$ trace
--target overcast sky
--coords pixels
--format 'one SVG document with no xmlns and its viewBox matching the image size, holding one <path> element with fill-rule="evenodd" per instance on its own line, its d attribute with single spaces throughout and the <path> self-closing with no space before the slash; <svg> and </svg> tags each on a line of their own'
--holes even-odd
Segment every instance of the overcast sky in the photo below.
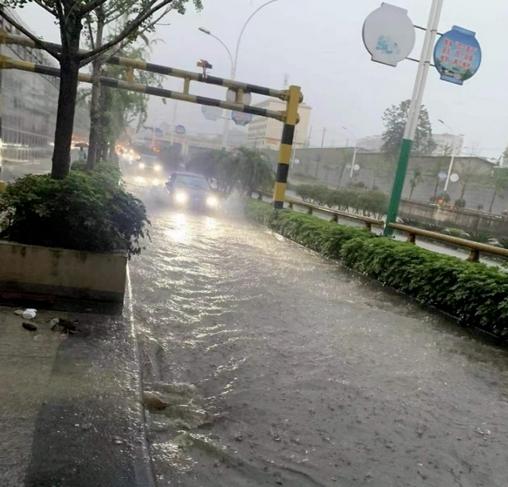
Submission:
<svg viewBox="0 0 508 487">
<path fill-rule="evenodd" d="M 306 103 L 312 106 L 313 143 L 320 143 L 323 127 L 328 128 L 327 144 L 343 144 L 355 134 L 358 138 L 381 133 L 383 129 L 381 117 L 386 107 L 410 97 L 417 68 L 417 64 L 406 60 L 395 69 L 371 62 L 361 39 L 362 25 L 367 15 L 381 4 L 380 0 L 279 0 L 258 13 L 247 28 L 240 50 L 237 79 L 278 88 L 283 86 L 285 74 L 289 75 L 289 82 L 302 86 Z M 508 1 L 445 0 L 439 31 L 444 32 L 456 24 L 476 32 L 483 51 L 483 62 L 479 72 L 462 87 L 440 81 L 438 73 L 432 68 L 424 101 L 429 111 L 435 132 L 448 131 L 436 121 L 441 118 L 456 132 L 465 134 L 465 145 L 484 155 L 498 156 L 508 144 L 508 68 L 504 19 L 508 19 Z M 159 27 L 155 36 L 159 41 L 153 48 L 151 58 L 153 62 L 193 70 L 198 59 L 204 58 L 214 65 L 213 75 L 229 77 L 230 63 L 224 48 L 214 39 L 199 32 L 197 27 L 204 26 L 223 39 L 233 49 L 243 22 L 265 0 L 203 0 L 204 8 L 200 13 L 190 9 L 185 16 L 171 15 L 167 21 L 171 25 Z M 192 132 L 220 132 L 220 124 L 204 121 L 197 106 L 179 103 L 176 118 Z M 44 37 L 58 42 L 58 33 L 52 21 L 37 6 L 30 6 L 19 12 L 26 23 Z M 407 8 L 414 24 L 426 25 L 431 0 L 393 0 L 393 4 Z M 159 99 L 151 102 L 150 123 L 173 122 L 173 101 L 164 106 Z M 419 57 L 421 42 L 417 42 L 413 56 Z M 213 89 L 202 93 L 221 95 Z M 417 38 L 421 41 L 424 32 L 417 31 Z M 349 134 L 342 130 L 343 125 L 349 128 Z M 167 87 L 179 86 L 168 81 Z"/>
</svg>

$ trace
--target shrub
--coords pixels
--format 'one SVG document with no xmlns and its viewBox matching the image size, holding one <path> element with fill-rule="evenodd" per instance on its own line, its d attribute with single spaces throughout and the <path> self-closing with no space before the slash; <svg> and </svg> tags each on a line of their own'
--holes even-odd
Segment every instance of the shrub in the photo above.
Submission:
<svg viewBox="0 0 508 487">
<path fill-rule="evenodd" d="M 466 201 L 463 199 L 457 199 L 454 204 L 455 208 L 461 209 L 466 207 Z"/>
<path fill-rule="evenodd" d="M 126 251 L 129 256 L 140 253 L 141 243 L 149 223 L 143 203 L 124 190 L 109 170 L 90 173 L 75 170 L 64 180 L 55 180 L 46 175 L 40 176 L 28 175 L 9 185 L 0 198 L 0 213 L 2 217 L 0 237 L 21 243 L 96 252 Z"/>
<path fill-rule="evenodd" d="M 420 303 L 433 306 L 457 318 L 460 323 L 482 329 L 502 338 L 508 338 L 508 275 L 500 270 L 478 263 L 472 263 L 426 250 L 414 245 L 376 236 L 365 230 L 340 225 L 322 220 L 315 217 L 285 210 L 274 212 L 269 204 L 250 200 L 246 206 L 246 215 L 258 222 L 266 224 L 279 233 L 328 257 L 340 259 L 349 267 L 401 292 L 413 297 Z"/>
</svg>

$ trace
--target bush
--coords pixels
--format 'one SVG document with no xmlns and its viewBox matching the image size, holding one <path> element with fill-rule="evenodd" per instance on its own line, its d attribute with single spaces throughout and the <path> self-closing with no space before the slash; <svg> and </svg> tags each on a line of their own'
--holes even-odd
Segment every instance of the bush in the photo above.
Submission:
<svg viewBox="0 0 508 487">
<path fill-rule="evenodd" d="M 149 223 L 143 203 L 124 190 L 110 170 L 88 173 L 76 170 L 63 180 L 55 180 L 46 175 L 40 176 L 28 175 L 9 185 L 0 198 L 0 213 L 2 217 L 0 224 L 0 238 L 21 243 L 96 252 L 125 251 L 130 255 L 138 254 Z"/>
<path fill-rule="evenodd" d="M 382 215 L 386 213 L 388 205 L 388 197 L 383 192 L 375 190 L 367 191 L 361 191 L 353 189 L 339 189 L 333 190 L 321 185 L 311 185 L 305 184 L 294 187 L 295 191 L 304 201 L 313 203 L 321 206 L 336 207 L 342 210 L 346 210 L 353 209 L 357 211 L 362 211 L 366 214 Z"/>
<path fill-rule="evenodd" d="M 455 208 L 461 209 L 465 208 L 466 204 L 466 201 L 463 199 L 457 199 L 454 204 Z"/>
<path fill-rule="evenodd" d="M 498 269 L 435 253 L 410 244 L 376 236 L 365 230 L 339 225 L 310 216 L 285 210 L 274 212 L 269 204 L 249 200 L 246 207 L 246 215 L 256 221 L 266 224 L 279 233 L 328 257 L 340 259 L 349 267 L 414 298 L 420 303 L 433 306 L 457 318 L 462 324 L 479 328 L 503 338 L 508 338 L 508 275 Z"/>
</svg>

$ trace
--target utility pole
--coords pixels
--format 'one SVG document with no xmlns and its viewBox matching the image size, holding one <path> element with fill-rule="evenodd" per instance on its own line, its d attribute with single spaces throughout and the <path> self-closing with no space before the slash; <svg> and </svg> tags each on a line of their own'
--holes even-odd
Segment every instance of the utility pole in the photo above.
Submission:
<svg viewBox="0 0 508 487">
<path fill-rule="evenodd" d="M 327 131 L 326 127 L 324 128 L 323 129 L 322 134 L 321 149 L 325 148 L 324 147 L 326 136 Z"/>
<path fill-rule="evenodd" d="M 429 70 L 443 4 L 443 0 L 432 0 L 432 4 L 429 17 L 420 59 L 409 112 L 402 143 L 389 206 L 387 216 L 384 232 L 385 236 L 390 236 L 393 232 L 389 225 L 396 222 L 410 155 L 419 119 L 423 97 Z"/>
</svg>

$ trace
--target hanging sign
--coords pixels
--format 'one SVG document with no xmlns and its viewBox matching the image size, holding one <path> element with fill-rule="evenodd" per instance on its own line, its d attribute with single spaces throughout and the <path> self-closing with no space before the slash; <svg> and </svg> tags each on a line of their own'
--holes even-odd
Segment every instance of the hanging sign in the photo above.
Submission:
<svg viewBox="0 0 508 487">
<path fill-rule="evenodd" d="M 414 47 L 415 43 L 415 28 L 405 9 L 400 8 L 390 4 L 384 3 L 380 7 L 369 15 L 365 21 L 363 27 L 363 40 L 366 48 L 372 57 L 372 61 L 395 67 L 401 61 L 405 59 L 410 54 Z"/>
<path fill-rule="evenodd" d="M 450 31 L 442 35 L 435 47 L 434 54 L 434 63 L 443 80 L 449 82 L 460 85 L 465 81 L 471 78 L 478 70 L 480 66 L 482 57 L 481 48 L 475 36 L 475 32 L 470 31 L 461 27 L 455 26 Z"/>
</svg>

